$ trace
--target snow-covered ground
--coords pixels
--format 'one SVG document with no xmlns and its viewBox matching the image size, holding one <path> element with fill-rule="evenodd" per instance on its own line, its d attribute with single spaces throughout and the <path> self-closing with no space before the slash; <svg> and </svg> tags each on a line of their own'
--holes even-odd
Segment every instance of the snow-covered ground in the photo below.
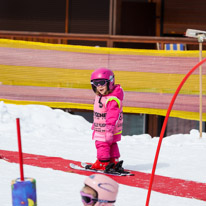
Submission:
<svg viewBox="0 0 206 206">
<path fill-rule="evenodd" d="M 66 113 L 61 110 L 39 105 L 18 105 L 6 104 L 0 101 L 0 149 L 14 151 L 18 151 L 16 125 L 16 117 L 20 118 L 22 142 L 23 152 L 27 153 L 60 157 L 80 161 L 88 161 L 92 162 L 96 160 L 96 151 L 94 143 L 91 139 L 91 123 L 87 122 L 83 117 Z M 200 140 L 198 131 L 191 128 L 190 134 L 176 134 L 163 139 L 157 167 L 156 174 L 172 177 L 201 182 L 206 182 L 206 132 Z M 25 176 L 35 178 L 37 182 L 37 202 L 38 206 L 73 206 L 82 205 L 79 192 L 83 185 L 85 176 L 31 166 L 24 165 L 24 172 Z M 141 134 L 143 135 L 123 136 L 119 145 L 122 159 L 124 159 L 124 167 L 130 169 L 148 173 L 151 173 L 154 158 L 159 138 L 152 138 L 147 134 Z M 0 160 L 0 206 L 8 206 L 12 205 L 11 190 L 11 181 L 20 176 L 19 171 L 19 165 Z M 147 193 L 147 190 L 123 185 L 120 185 L 116 206 L 126 206 L 145 205 Z M 202 206 L 206 204 L 204 201 L 167 195 L 151 191 L 150 206 Z"/>
</svg>

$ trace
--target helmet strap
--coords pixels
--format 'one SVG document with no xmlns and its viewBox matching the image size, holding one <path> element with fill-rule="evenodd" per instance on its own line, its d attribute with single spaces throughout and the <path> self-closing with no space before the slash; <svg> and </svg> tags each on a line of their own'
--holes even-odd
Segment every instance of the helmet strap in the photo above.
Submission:
<svg viewBox="0 0 206 206">
<path fill-rule="evenodd" d="M 101 94 L 99 100 L 98 104 L 99 102 L 99 107 L 102 108 L 103 107 L 103 103 L 101 102 L 102 96 Z"/>
</svg>

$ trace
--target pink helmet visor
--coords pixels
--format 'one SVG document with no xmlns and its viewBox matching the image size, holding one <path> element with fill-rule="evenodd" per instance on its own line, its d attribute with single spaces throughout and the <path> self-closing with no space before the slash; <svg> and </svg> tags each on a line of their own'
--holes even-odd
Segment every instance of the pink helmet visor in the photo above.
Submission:
<svg viewBox="0 0 206 206">
<path fill-rule="evenodd" d="M 91 82 L 92 84 L 93 80 L 98 80 L 103 79 L 108 80 L 108 89 L 111 90 L 114 88 L 115 79 L 114 78 L 114 73 L 110 70 L 106 68 L 100 68 L 96 70 L 92 73 L 91 78 Z"/>
</svg>

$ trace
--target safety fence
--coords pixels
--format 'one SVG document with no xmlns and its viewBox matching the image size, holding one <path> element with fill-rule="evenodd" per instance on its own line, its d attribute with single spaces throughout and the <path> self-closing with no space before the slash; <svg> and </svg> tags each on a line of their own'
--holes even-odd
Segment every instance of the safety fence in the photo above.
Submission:
<svg viewBox="0 0 206 206">
<path fill-rule="evenodd" d="M 90 77 L 92 71 L 100 67 L 107 67 L 114 71 L 116 79 L 116 83 L 121 84 L 125 92 L 124 112 L 131 113 L 140 113 L 165 115 L 168 105 L 180 82 L 191 68 L 199 62 L 199 51 L 175 51 L 153 50 L 122 49 L 118 48 L 92 47 L 42 43 L 4 39 L 0 39 L 0 100 L 7 103 L 26 104 L 41 104 L 53 107 L 66 108 L 71 108 L 92 110 L 94 95 L 91 90 Z M 199 76 L 198 71 L 189 77 L 179 94 L 170 116 L 188 119 L 198 120 L 199 116 Z M 203 121 L 206 121 L 206 65 L 203 66 Z M 206 52 L 203 51 L 203 57 L 206 57 Z"/>
</svg>

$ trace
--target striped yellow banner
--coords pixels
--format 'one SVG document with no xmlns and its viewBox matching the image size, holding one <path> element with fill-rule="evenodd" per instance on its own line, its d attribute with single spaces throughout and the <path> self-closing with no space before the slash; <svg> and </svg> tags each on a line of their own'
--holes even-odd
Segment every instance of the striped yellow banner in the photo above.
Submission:
<svg viewBox="0 0 206 206">
<path fill-rule="evenodd" d="M 90 80 L 90 76 L 93 71 L 91 70 L 64 69 L 60 68 L 43 68 L 39 67 L 19 66 L 0 65 L 0 82 L 5 85 L 31 86 L 48 87 L 76 88 L 87 89 L 91 89 Z M 181 81 L 185 75 L 181 74 L 150 73 L 144 72 L 114 71 L 115 75 L 118 82 L 123 87 L 125 91 L 147 92 L 158 93 L 174 93 Z M 199 75 L 192 75 L 185 84 L 180 93 L 183 94 L 199 94 Z M 203 75 L 203 94 L 206 95 L 206 75 Z"/>
<path fill-rule="evenodd" d="M 110 68 L 114 71 L 116 79 L 116 83 L 121 85 L 125 91 L 138 92 L 144 92 L 149 98 L 151 93 L 162 94 L 165 98 L 169 94 L 174 94 L 178 86 L 185 76 L 188 71 L 198 63 L 199 51 L 168 51 L 110 48 L 64 45 L 60 44 L 55 44 L 31 42 L 0 39 L 0 84 L 4 85 L 25 86 L 43 87 L 58 88 L 68 88 L 91 89 L 90 80 L 91 73 L 97 68 L 102 66 Z M 188 79 L 179 93 L 187 96 L 191 102 L 184 102 L 184 96 L 179 104 L 178 109 L 183 111 L 172 110 L 170 116 L 198 120 L 199 116 L 198 112 L 189 112 L 192 111 L 198 111 L 190 108 L 196 104 L 196 99 L 199 94 L 199 75 L 197 69 Z M 0 99 L 6 103 L 23 104 L 41 104 L 57 108 L 67 108 L 92 110 L 93 105 L 80 103 L 59 102 L 64 100 L 58 102 L 34 101 L 18 100 Z M 144 100 L 141 100 L 140 107 L 124 107 L 124 112 L 131 113 L 140 113 L 166 115 L 165 104 L 157 101 L 158 107 L 149 100 L 149 108 L 139 108 L 144 106 Z M 203 98 L 205 102 L 206 88 L 206 80 L 205 65 L 203 65 L 202 85 L 203 91 Z M 205 105 L 203 101 L 203 120 L 206 121 Z M 206 56 L 206 51 L 203 51 L 203 57 Z M 130 105 L 134 106 L 133 101 Z"/>
<path fill-rule="evenodd" d="M 65 51 L 72 52 L 87 53 L 104 54 L 108 54 L 129 55 L 135 55 L 154 56 L 175 57 L 199 57 L 199 52 L 197 51 L 183 51 L 185 52 L 179 51 L 172 51 L 156 50 L 136 49 L 115 48 L 101 47 L 76 46 L 74 45 L 55 44 L 36 42 L 32 42 L 17 40 L 0 39 L 0 47 L 13 48 L 35 49 L 42 50 L 48 50 Z M 203 56 L 206 56 L 206 51 L 203 51 Z"/>
</svg>

